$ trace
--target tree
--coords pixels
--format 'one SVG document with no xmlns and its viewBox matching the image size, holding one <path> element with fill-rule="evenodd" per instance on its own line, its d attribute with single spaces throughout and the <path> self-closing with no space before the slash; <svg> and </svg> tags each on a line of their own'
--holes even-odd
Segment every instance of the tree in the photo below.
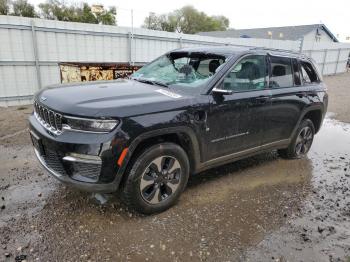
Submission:
<svg viewBox="0 0 350 262">
<path fill-rule="evenodd" d="M 229 19 L 224 16 L 207 16 L 204 12 L 200 12 L 192 6 L 185 6 L 180 9 L 174 11 L 167 14 L 157 15 L 155 13 L 151 13 L 145 19 L 143 27 L 149 29 L 166 31 L 173 32 L 180 32 L 185 33 L 192 34 L 203 31 L 213 31 L 226 30 L 229 26 Z"/>
<path fill-rule="evenodd" d="M 39 6 L 40 10 L 41 8 L 41 16 L 46 19 L 64 21 L 68 21 L 70 20 L 68 6 L 65 5 L 65 3 L 58 0 L 48 0 L 44 3 L 40 3 Z"/>
<path fill-rule="evenodd" d="M 219 29 L 223 31 L 223 30 L 227 30 L 227 29 L 229 26 L 229 19 L 227 17 L 220 15 L 222 16 L 213 16 L 211 17 L 215 23 L 218 23 L 217 27 L 221 28 L 223 29 Z"/>
<path fill-rule="evenodd" d="M 91 12 L 91 8 L 87 3 L 83 3 L 83 7 L 81 8 L 75 8 L 75 10 L 73 10 L 73 14 L 75 12 L 76 14 L 69 18 L 75 22 L 90 23 L 94 24 L 98 24 L 98 21 L 95 15 Z"/>
<path fill-rule="evenodd" d="M 16 16 L 29 17 L 38 17 L 38 16 L 35 11 L 34 5 L 30 4 L 27 0 L 15 0 L 12 4 L 13 9 L 13 13 L 10 14 Z"/>
<path fill-rule="evenodd" d="M 96 14 L 97 19 L 99 24 L 110 25 L 116 25 L 116 9 L 115 7 L 111 7 L 107 10 L 103 10 L 103 12 Z"/>
<path fill-rule="evenodd" d="M 112 25 L 116 25 L 116 7 L 111 7 L 107 10 L 103 8 L 97 12 L 93 13 L 91 8 L 88 4 L 83 2 L 79 5 L 66 5 L 64 1 L 56 0 L 48 0 L 44 3 L 39 4 L 39 8 L 41 9 L 41 13 L 42 17 L 48 19 L 53 20 L 66 21 L 87 23 L 100 24 Z"/>
<path fill-rule="evenodd" d="M 150 12 L 148 17 L 145 18 L 143 27 L 148 28 L 146 29 L 158 30 L 162 30 L 160 29 L 160 25 L 159 18 L 161 18 L 154 13 L 155 12 Z"/>
<path fill-rule="evenodd" d="M 166 15 L 161 15 L 160 18 L 160 27 L 162 31 L 164 31 L 173 32 L 178 30 L 178 18 L 173 14 L 170 14 Z"/>
<path fill-rule="evenodd" d="M 176 30 L 177 22 L 174 16 L 171 14 L 156 15 L 155 13 L 151 12 L 147 18 L 146 16 L 143 27 L 148 29 L 172 32 Z"/>
<path fill-rule="evenodd" d="M 0 15 L 7 15 L 9 12 L 9 1 L 7 0 L 0 0 Z"/>
</svg>

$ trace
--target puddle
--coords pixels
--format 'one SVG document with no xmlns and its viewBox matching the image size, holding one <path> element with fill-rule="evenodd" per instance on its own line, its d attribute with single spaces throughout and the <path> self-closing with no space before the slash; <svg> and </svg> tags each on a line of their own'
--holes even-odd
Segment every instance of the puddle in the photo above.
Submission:
<svg viewBox="0 0 350 262">
<path fill-rule="evenodd" d="M 280 229 L 267 235 L 264 239 L 257 247 L 253 248 L 245 254 L 245 259 L 253 261 L 257 259 L 271 259 L 272 257 L 280 261 L 349 261 L 350 257 L 350 160 L 350 125 L 331 119 L 326 119 L 320 132 L 316 136 L 311 150 L 308 155 L 312 164 L 311 193 L 306 197 L 302 212 L 298 214 Z"/>
<path fill-rule="evenodd" d="M 30 146 L 23 147 L 17 157 L 27 158 L 27 166 L 20 165 L 18 160 L 4 165 L 10 171 L 9 175 L 19 179 L 18 185 L 8 178 L 5 182 L 11 184 L 8 189 L 0 191 L 11 203 L 7 214 L 31 214 L 22 219 L 9 222 L 10 218 L 0 212 L 4 227 L 11 225 L 11 231 L 5 231 L 7 249 L 16 254 L 16 237 L 29 237 L 34 234 L 30 247 L 33 251 L 27 259 L 32 260 L 39 258 L 44 262 L 59 258 L 63 260 L 107 260 L 160 261 L 165 259 L 183 261 L 205 261 L 269 260 L 283 257 L 290 261 L 301 260 L 324 259 L 344 257 L 349 254 L 349 205 L 349 178 L 345 176 L 350 168 L 349 156 L 350 144 L 350 126 L 327 118 L 319 134 L 315 138 L 313 147 L 307 158 L 296 160 L 286 160 L 279 158 L 275 152 L 260 155 L 204 172 L 191 177 L 188 186 L 177 205 L 165 212 L 157 215 L 144 217 L 127 211 L 114 195 L 105 205 L 98 205 L 88 194 L 68 189 L 47 175 L 37 176 L 42 170 L 32 155 Z M 9 161 L 17 149 L 7 148 Z M 318 233 L 318 227 L 324 230 Z M 11 167 L 19 169 L 11 171 Z M 43 195 L 38 198 L 40 191 Z"/>
<path fill-rule="evenodd" d="M 293 213 L 301 209 L 311 183 L 312 165 L 309 159 L 290 161 L 279 159 L 275 153 L 264 154 L 202 173 L 191 178 L 187 189 L 176 206 L 165 212 L 157 215 L 145 217 L 126 211 L 124 206 L 115 199 L 104 206 L 97 206 L 89 197 L 77 192 L 67 191 L 56 192 L 50 199 L 48 206 L 41 214 L 42 219 L 39 228 L 49 224 L 54 226 L 44 229 L 43 237 L 50 253 L 41 253 L 37 256 L 47 259 L 53 256 L 59 256 L 62 250 L 66 250 L 65 256 L 76 258 L 75 250 L 69 247 L 74 246 L 81 246 L 81 239 L 85 239 L 81 252 L 93 260 L 97 260 L 102 257 L 106 259 L 115 260 L 122 259 L 159 261 L 164 259 L 177 260 L 225 260 L 240 257 L 245 247 L 259 242 L 269 232 L 284 224 Z M 100 253 L 91 252 L 95 247 Z"/>
<path fill-rule="evenodd" d="M 34 157 L 32 148 L 29 146 L 22 147 L 16 146 L 14 151 L 14 148 L 0 146 L 1 153 L 0 158 L 0 174 L 8 174 L 1 176 L 0 193 L 2 203 L 0 203 L 4 208 L 1 213 L 0 222 L 0 226 L 14 217 L 36 215 L 44 206 L 46 197 L 52 194 L 56 187 L 48 182 L 52 179 L 38 166 L 37 160 Z"/>
<path fill-rule="evenodd" d="M 311 154 L 312 156 L 316 153 L 330 154 L 334 156 L 349 155 L 350 153 L 350 124 L 348 124 L 331 119 L 325 119 L 322 127 L 319 133 L 315 137 L 315 142 L 312 147 Z M 313 162 L 317 161 L 315 158 Z"/>
</svg>

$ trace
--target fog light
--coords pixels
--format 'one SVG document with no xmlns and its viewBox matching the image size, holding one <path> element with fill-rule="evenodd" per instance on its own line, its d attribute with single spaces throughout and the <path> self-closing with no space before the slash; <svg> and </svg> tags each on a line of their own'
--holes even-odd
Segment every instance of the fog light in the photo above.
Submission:
<svg viewBox="0 0 350 262">
<path fill-rule="evenodd" d="M 63 158 L 63 160 L 73 162 L 87 163 L 96 164 L 101 164 L 102 162 L 101 158 L 98 156 L 82 154 L 74 153 L 69 153 L 68 155 Z"/>
<path fill-rule="evenodd" d="M 102 162 L 101 158 L 98 156 L 87 155 L 83 154 L 71 153 L 70 154 L 64 157 L 63 160 L 66 161 L 69 166 L 70 170 L 71 178 L 82 182 L 88 182 L 93 183 L 98 181 L 101 170 Z"/>
</svg>

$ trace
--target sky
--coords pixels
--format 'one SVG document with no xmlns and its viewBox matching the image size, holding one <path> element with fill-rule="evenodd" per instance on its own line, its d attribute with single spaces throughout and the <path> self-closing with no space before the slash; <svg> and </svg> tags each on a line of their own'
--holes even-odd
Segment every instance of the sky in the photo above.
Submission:
<svg viewBox="0 0 350 262">
<path fill-rule="evenodd" d="M 240 29 L 265 27 L 298 25 L 324 23 L 332 32 L 336 36 L 343 42 L 347 36 L 350 37 L 350 0 L 294 0 L 290 1 L 276 0 L 241 0 L 237 1 L 231 0 L 178 0 L 174 1 L 158 0 L 126 0 L 122 1 L 110 0 L 101 1 L 97 0 L 83 0 L 91 4 L 102 4 L 106 7 L 111 6 L 117 6 L 117 22 L 119 26 L 131 26 L 131 9 L 133 9 L 133 14 L 134 27 L 140 27 L 149 12 L 162 13 L 166 13 L 182 7 L 186 5 L 192 5 L 197 9 L 211 15 L 223 15 L 229 18 L 231 28 Z M 36 5 L 45 0 L 30 0 L 28 1 Z M 70 0 L 65 1 L 70 2 Z"/>
</svg>

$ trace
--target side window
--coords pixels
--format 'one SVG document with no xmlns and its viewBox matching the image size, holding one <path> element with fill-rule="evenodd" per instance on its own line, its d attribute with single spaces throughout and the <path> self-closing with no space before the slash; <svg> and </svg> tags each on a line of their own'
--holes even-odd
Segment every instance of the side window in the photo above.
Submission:
<svg viewBox="0 0 350 262">
<path fill-rule="evenodd" d="M 270 58 L 271 68 L 270 87 L 273 88 L 278 88 L 291 87 L 294 85 L 293 82 L 292 68 L 291 63 L 291 59 L 289 58 L 281 57 L 277 57 L 271 56 Z"/>
<path fill-rule="evenodd" d="M 318 83 L 319 81 L 318 75 L 317 74 L 314 69 L 310 63 L 305 61 L 301 61 L 300 63 L 301 63 L 302 76 L 303 84 L 307 84 Z"/>
<path fill-rule="evenodd" d="M 292 59 L 293 71 L 294 80 L 294 84 L 297 86 L 300 86 L 301 84 L 301 77 L 299 64 L 297 60 L 296 59 Z"/>
<path fill-rule="evenodd" d="M 257 90 L 264 89 L 266 86 L 267 76 L 266 57 L 262 55 L 251 55 L 253 56 L 248 56 L 244 58 L 236 64 L 229 74 L 224 78 L 223 87 L 224 89 L 231 90 L 236 92 L 245 91 Z"/>
</svg>

